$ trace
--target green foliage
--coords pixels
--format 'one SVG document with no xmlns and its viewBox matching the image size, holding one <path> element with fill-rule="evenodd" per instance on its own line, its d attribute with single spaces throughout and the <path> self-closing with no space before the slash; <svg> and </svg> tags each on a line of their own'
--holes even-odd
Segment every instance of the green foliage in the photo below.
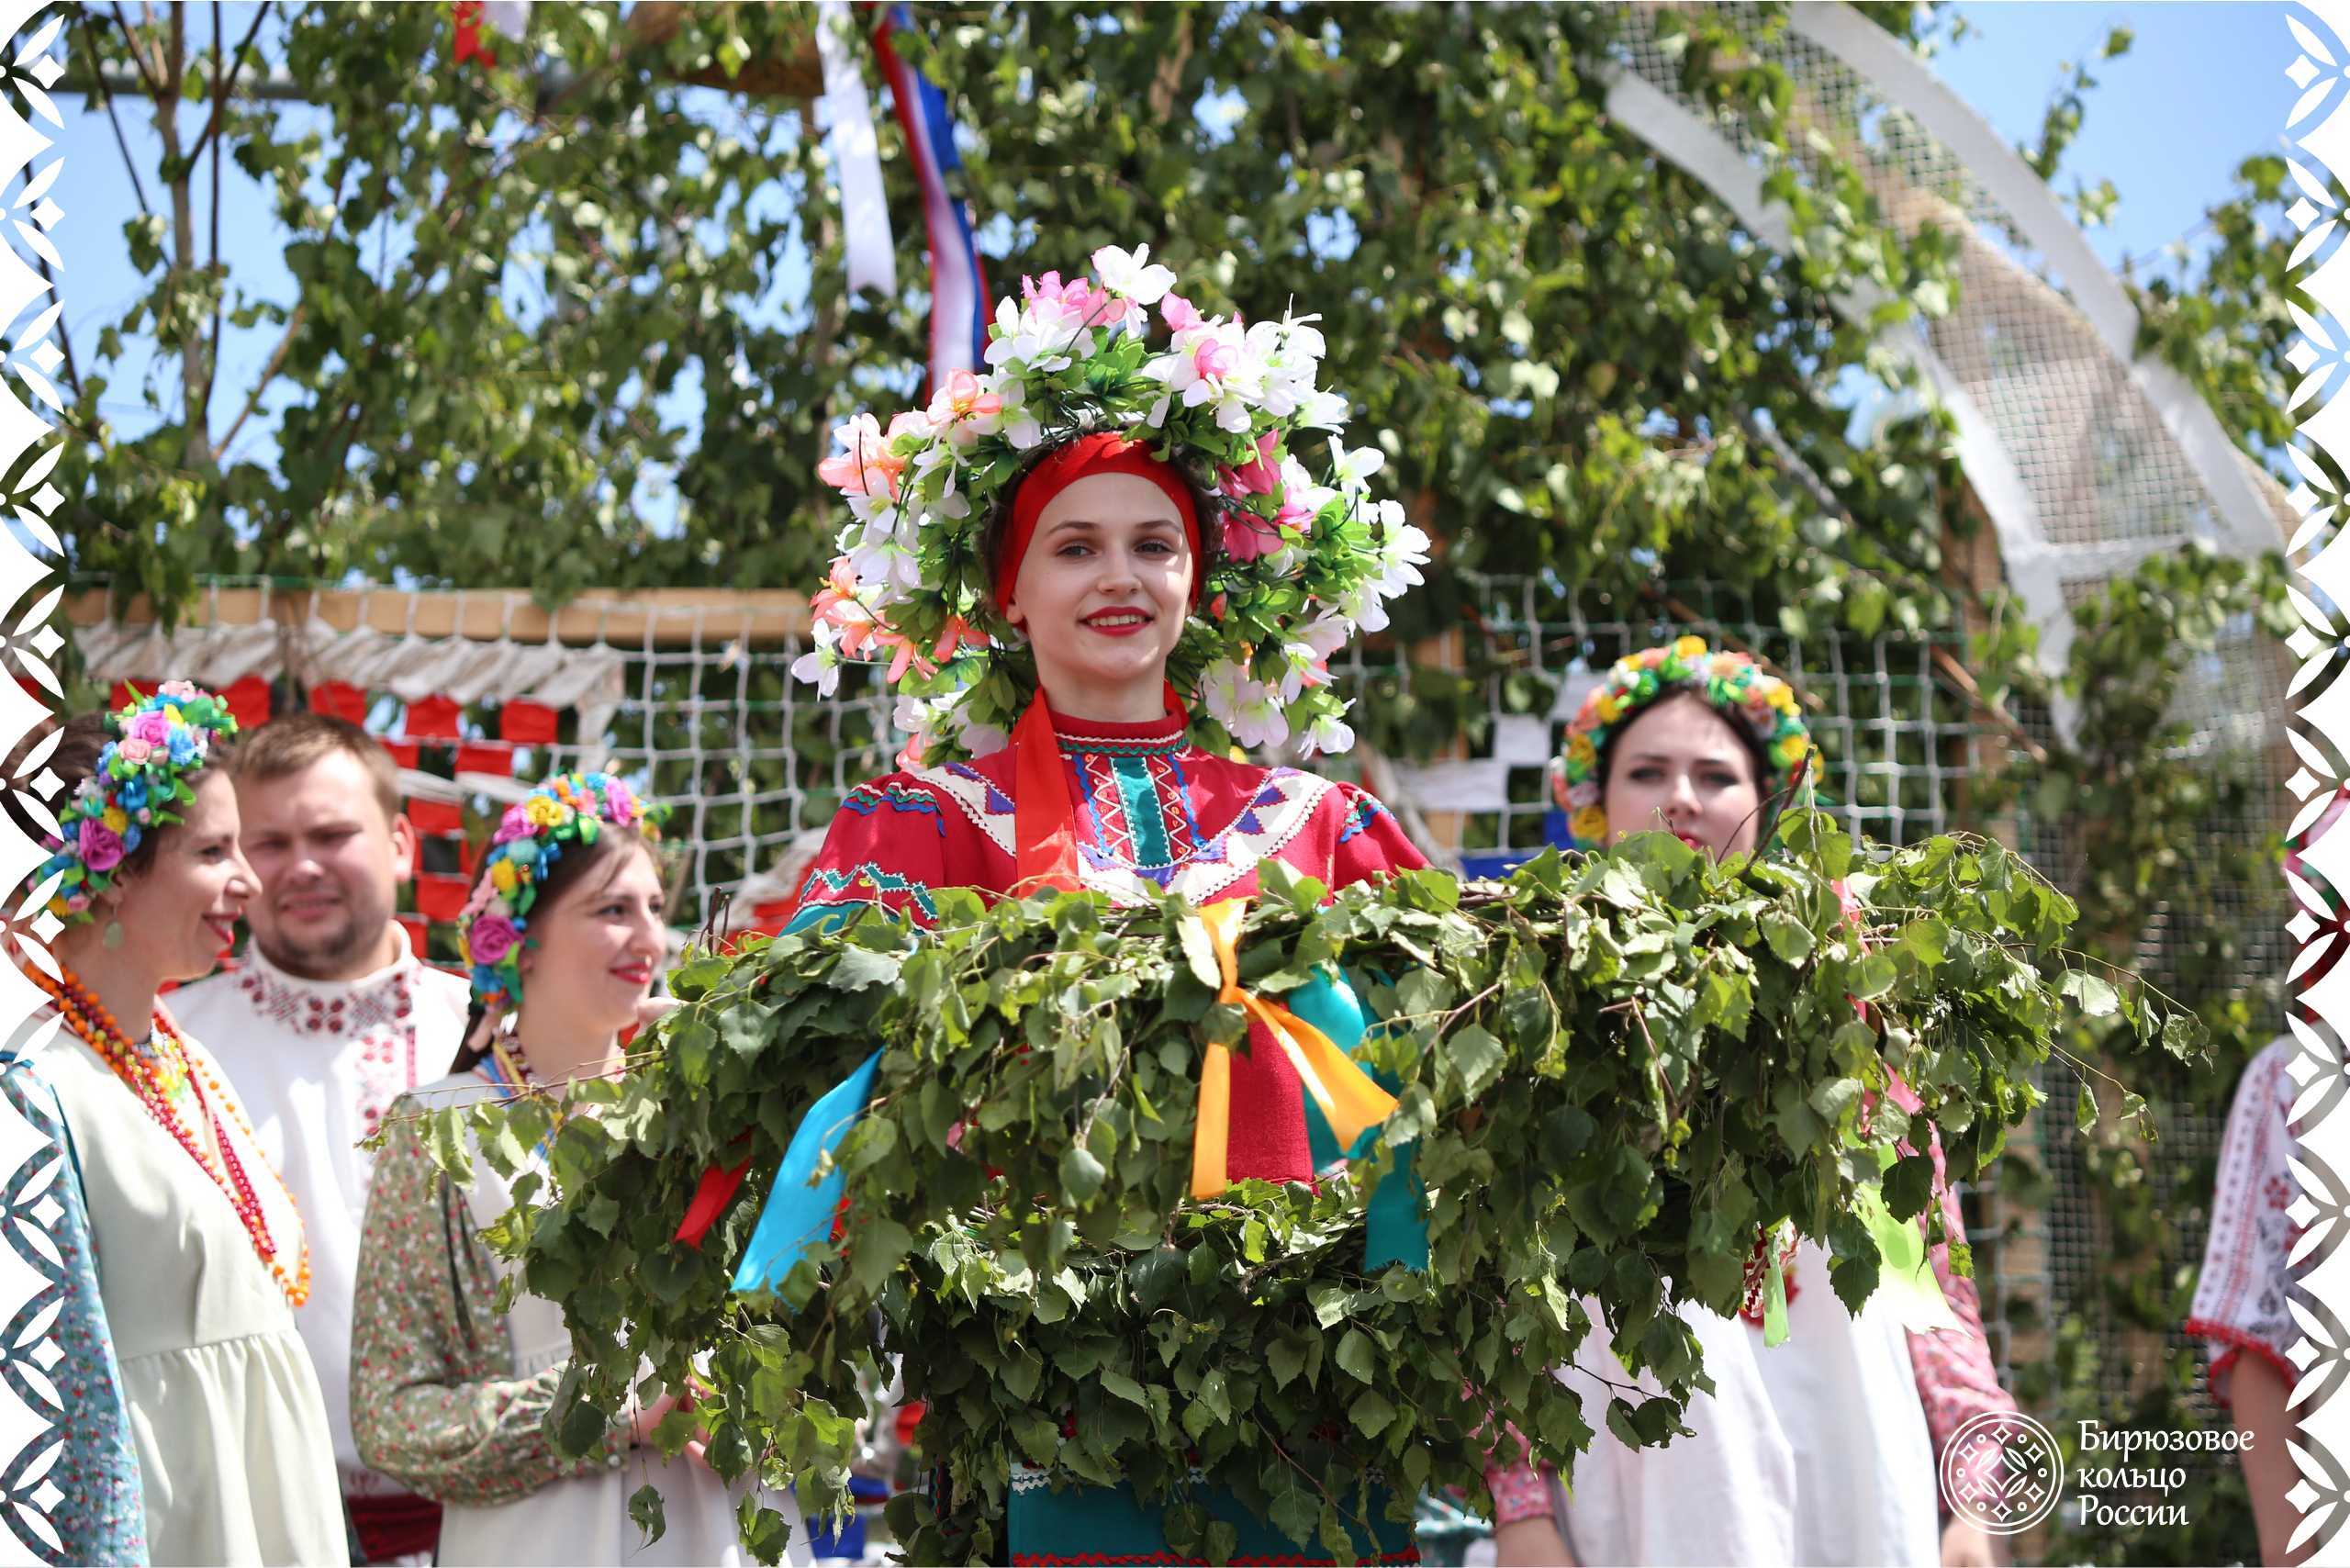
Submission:
<svg viewBox="0 0 2350 1568">
<path fill-rule="evenodd" d="M 2065 154 L 2080 132 L 2087 95 L 2098 84 L 2087 62 L 2066 62 L 2058 67 L 2064 77 L 2045 108 L 2037 143 L 2019 148 L 2027 164 L 2043 180 L 2053 184 Z M 2119 196 L 2110 180 L 2102 180 L 2093 188 L 2076 183 L 2069 201 L 2082 228 L 2093 228 L 2108 220 Z M 2111 26 L 2096 54 L 2098 62 L 2115 59 L 2128 53 L 2135 35 L 2127 26 Z"/>
<path fill-rule="evenodd" d="M 899 211 L 901 295 L 847 294 L 831 165 L 791 100 L 727 99 L 674 78 L 725 56 L 789 61 L 807 48 L 812 7 L 689 5 L 667 43 L 637 46 L 617 6 L 543 6 L 495 71 L 445 65 L 446 17 L 407 6 L 291 6 L 267 44 L 317 94 L 320 113 L 286 117 L 235 95 L 210 150 L 144 178 L 158 208 L 131 226 L 150 290 L 85 355 L 73 417 L 84 431 L 60 472 L 72 566 L 180 603 L 205 572 L 528 587 L 555 602 L 588 585 L 814 585 L 839 515 L 812 476 L 835 420 L 860 407 L 903 404 L 920 370 L 925 318 L 920 229 Z M 999 5 L 953 12 L 900 47 L 953 89 L 975 213 L 1010 226 L 992 279 L 1080 265 L 1097 245 L 1147 241 L 1219 311 L 1318 310 L 1331 350 L 1324 373 L 1387 447 L 1395 493 L 1449 552 L 1399 630 L 1409 638 L 1459 620 L 1457 566 L 1553 571 L 1569 586 L 1628 592 L 1661 570 L 1734 580 L 1818 624 L 1947 624 L 1953 610 L 1934 577 L 1956 480 L 1942 424 L 1928 415 L 1897 420 L 1863 452 L 1846 438 L 1850 375 L 1904 376 L 1830 302 L 1854 286 L 1885 295 L 1887 319 L 1947 301 L 1954 286 L 1945 236 L 1896 234 L 1852 167 L 1832 157 L 1767 175 L 1798 242 L 1784 254 L 1758 244 L 1712 195 L 1606 116 L 1605 70 L 1623 15 L 1606 6 L 1443 9 L 1174 4 L 1143 7 Z M 263 297 L 165 216 L 222 150 L 270 185 L 297 293 Z M 1755 60 L 1723 17 L 1664 13 L 1657 22 L 1700 94 L 1751 115 L 1766 157 L 1789 136 L 1785 76 Z M 207 53 L 158 21 L 118 29 L 91 12 L 75 28 L 76 66 L 126 62 L 130 44 L 202 81 Z M 255 386 L 213 390 L 213 297 L 231 319 L 283 327 L 281 350 Z M 143 343 L 163 352 L 142 389 L 162 424 L 133 440 L 114 433 L 98 396 Z M 228 434 L 245 401 L 284 410 L 277 467 L 241 459 Z M 699 439 L 655 405 L 699 381 Z M 1841 514 L 1829 519 L 1783 453 L 1826 478 Z M 674 474 L 678 527 L 656 533 L 652 497 Z M 1426 694 L 1454 730 L 1476 702 Z M 904 167 L 895 125 L 883 120 L 886 166 Z"/>
<path fill-rule="evenodd" d="M 2074 906 L 1999 845 L 1943 837 L 1900 851 L 1854 844 L 1814 815 L 1796 822 L 1795 857 L 1720 865 L 1661 834 L 1639 835 L 1609 857 L 1538 859 L 1501 884 L 1419 873 L 1338 892 L 1271 871 L 1240 942 L 1242 984 L 1278 996 L 1332 963 L 1348 974 L 1374 1018 L 1363 1057 L 1397 1087 L 1388 1146 L 1410 1143 L 1428 1193 L 1429 1269 L 1363 1270 L 1362 1198 L 1388 1154 L 1315 1190 L 1245 1181 L 1213 1201 L 1187 1198 L 1196 1078 L 1204 1044 L 1245 1036 L 1194 963 L 1198 916 L 1180 902 L 1118 912 L 1088 896 L 988 905 L 975 893 L 944 894 L 938 928 L 917 935 L 877 914 L 831 935 L 791 935 L 688 962 L 640 1070 L 585 1087 L 554 1141 L 553 1206 L 517 1209 L 494 1236 L 535 1293 L 564 1302 L 576 1353 L 552 1428 L 575 1448 L 637 1390 L 694 1388 L 720 1473 L 798 1478 L 804 1506 L 840 1507 L 863 1397 L 894 1352 L 950 1483 L 944 1519 L 901 1511 L 914 1561 L 1002 1561 L 1001 1508 L 1015 1459 L 1160 1495 L 1197 1462 L 1299 1541 L 1334 1546 L 1363 1467 L 1476 1495 L 1495 1417 L 1564 1469 L 1591 1439 L 1573 1394 L 1548 1375 L 1594 1327 L 1664 1394 L 1610 1403 L 1610 1428 L 1635 1444 L 1664 1441 L 1706 1379 L 1677 1305 L 1735 1311 L 1759 1228 L 1785 1223 L 1852 1255 L 1856 1194 L 1897 1141 L 1939 1130 L 1954 1179 L 1971 1176 L 2042 1099 L 2031 1080 L 2055 1033 L 2089 1010 L 2147 1043 L 2190 1044 L 2138 990 L 2055 980 Z M 885 1053 L 870 1109 L 836 1151 L 849 1200 L 838 1234 L 765 1297 L 729 1292 L 768 1178 L 755 1177 L 698 1249 L 671 1236 L 703 1169 L 744 1159 L 767 1174 L 806 1108 L 878 1043 Z M 474 1140 L 502 1168 L 546 1125 L 545 1106 L 442 1112 L 427 1137 L 453 1160 Z M 1886 1188 L 1901 1211 L 1925 1208 L 1916 1161 L 1896 1161 Z M 1892 1069 L 1923 1098 L 1915 1119 L 1869 1099 Z M 1173 1547 L 1206 1551 L 1205 1518 L 1175 1510 Z M 1839 1294 L 1864 1298 L 1875 1270 L 1846 1266 Z M 1848 923 L 1830 879 L 1839 871 L 1863 908 Z"/>
<path fill-rule="evenodd" d="M 2300 193 L 2288 186 L 2287 161 L 2278 154 L 2263 153 L 2246 160 L 2236 169 L 2237 194 L 2204 214 L 2213 242 L 2189 265 L 2185 241 L 2174 249 L 2171 270 L 2138 281 L 2125 276 L 2140 313 L 2138 353 L 2160 357 L 2196 386 L 2242 446 L 2264 462 L 2275 464 L 2302 415 L 2290 410 L 2303 376 L 2286 360 L 2299 336 L 2292 319 L 2295 234 L 2283 213 Z M 2330 190 L 2337 204 L 2350 196 L 2337 180 Z"/>
</svg>

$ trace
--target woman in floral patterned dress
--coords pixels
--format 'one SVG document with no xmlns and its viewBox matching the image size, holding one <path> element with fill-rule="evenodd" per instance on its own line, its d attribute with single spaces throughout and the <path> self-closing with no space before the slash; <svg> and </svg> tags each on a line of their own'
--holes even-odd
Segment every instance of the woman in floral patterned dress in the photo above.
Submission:
<svg viewBox="0 0 2350 1568">
<path fill-rule="evenodd" d="M 608 1429 L 598 1452 L 579 1462 L 556 1457 L 542 1427 L 566 1369 L 571 1345 L 559 1304 L 522 1291 L 504 1316 L 495 1300 L 507 1263 L 492 1255 L 476 1232 L 507 1214 L 522 1170 L 546 1175 L 547 1145 L 532 1151 L 511 1179 L 475 1151 L 472 1186 L 460 1192 L 434 1165 L 419 1123 L 440 1110 L 545 1092 L 560 1100 L 570 1083 L 622 1070 L 619 1036 L 646 1014 L 653 979 L 666 949 L 662 879 L 653 848 L 657 832 L 625 783 L 599 773 L 553 778 L 506 813 L 461 923 L 474 969 L 475 1009 L 466 1046 L 451 1075 L 397 1102 L 369 1196 L 354 1301 L 352 1428 L 364 1463 L 445 1506 L 438 1561 L 444 1564 L 728 1564 L 745 1561 L 734 1527 L 738 1495 L 692 1454 L 670 1461 L 648 1440 L 669 1404 L 641 1409 Z M 632 1515 L 631 1498 L 648 1483 L 663 1496 L 666 1530 L 651 1542 Z M 791 1525 L 790 1561 L 810 1560 L 792 1501 L 759 1493 Z"/>
</svg>

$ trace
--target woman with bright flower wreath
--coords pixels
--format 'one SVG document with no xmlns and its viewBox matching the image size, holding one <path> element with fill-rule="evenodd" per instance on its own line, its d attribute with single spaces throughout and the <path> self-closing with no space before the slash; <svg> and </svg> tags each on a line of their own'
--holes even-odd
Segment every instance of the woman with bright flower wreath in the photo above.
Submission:
<svg viewBox="0 0 2350 1568">
<path fill-rule="evenodd" d="M 218 698 L 176 680 L 112 713 L 84 714 L 66 723 L 46 765 L 63 783 L 58 835 L 27 890 L 49 888 L 56 973 L 25 968 L 49 1001 L 17 1038 L 28 1071 L 8 1071 L 0 1085 L 36 1125 L 62 1132 L 67 1226 L 61 1238 L 68 1278 L 56 1334 L 64 1358 L 47 1373 L 63 1393 L 68 1441 L 50 1477 L 63 1495 L 52 1519 L 74 1562 L 345 1563 L 349 1561 L 325 1402 L 292 1313 L 308 1298 L 310 1266 L 301 1215 L 255 1141 L 235 1093 L 205 1047 L 177 1030 L 160 992 L 213 969 L 258 883 L 240 853 L 237 798 L 222 762 L 236 723 Z"/>
<path fill-rule="evenodd" d="M 1605 1377 L 1623 1377 L 1596 1335 L 1578 1361 L 1595 1443 L 1578 1462 L 1562 1527 L 1579 1562 L 1984 1564 L 1998 1560 L 1992 1540 L 1959 1514 L 1938 1525 L 1937 1463 L 1975 1473 L 1998 1465 L 1996 1451 L 1950 1456 L 1950 1439 L 1972 1417 L 2016 1407 L 1998 1383 L 1972 1282 L 1953 1274 L 1945 1244 L 1930 1254 L 1942 1300 L 1906 1313 L 1893 1292 L 1882 1292 L 1854 1318 L 1833 1294 L 1825 1249 L 1808 1239 L 1790 1249 L 1757 1243 L 1746 1309 L 1736 1321 L 1689 1309 L 1715 1392 L 1693 1399 L 1685 1419 L 1695 1434 L 1659 1449 L 1628 1450 L 1604 1428 Z M 1794 689 L 1744 655 L 1685 636 L 1619 659 L 1572 719 L 1550 779 L 1575 848 L 1601 849 L 1639 831 L 1669 831 L 1701 852 L 1725 857 L 1769 845 L 1782 814 L 1815 778 L 1819 761 Z M 1930 1145 L 1947 1237 L 1963 1239 L 1963 1219 Z M 1907 1112 L 1919 1103 L 1897 1077 L 1889 1095 Z"/>
<path fill-rule="evenodd" d="M 643 1409 L 611 1430 L 602 1452 L 581 1464 L 556 1459 L 542 1428 L 572 1350 L 559 1305 L 523 1291 L 501 1317 L 495 1299 L 505 1269 L 476 1233 L 509 1212 L 515 1184 L 476 1152 L 472 1190 L 461 1193 L 439 1174 L 418 1124 L 428 1111 L 513 1098 L 622 1070 L 621 1033 L 661 1009 L 649 993 L 667 947 L 656 809 L 644 806 L 623 779 L 591 772 L 554 777 L 504 812 L 460 922 L 476 998 L 465 1043 L 450 1075 L 396 1102 L 368 1198 L 353 1305 L 352 1424 L 364 1462 L 445 1506 L 437 1561 L 444 1564 L 731 1563 L 744 1561 L 736 1540 L 734 1495 L 696 1459 L 667 1460 L 647 1439 L 670 1403 Z M 628 1499 L 650 1480 L 666 1497 L 666 1533 L 643 1548 Z M 760 1494 L 759 1502 L 798 1519 L 789 1499 Z M 548 1148 L 543 1142 L 525 1165 L 544 1178 Z"/>
<path fill-rule="evenodd" d="M 874 904 L 928 925 L 940 887 L 1013 893 L 1083 889 L 1132 902 L 1166 890 L 1202 905 L 1254 895 L 1259 868 L 1272 859 L 1336 887 L 1426 864 L 1389 813 L 1360 788 L 1232 759 L 1234 745 L 1341 752 L 1353 741 L 1326 662 L 1359 633 L 1386 625 L 1384 603 L 1419 581 L 1427 537 L 1371 487 L 1382 454 L 1335 440 L 1348 405 L 1315 384 L 1324 343 L 1310 316 L 1251 322 L 1203 314 L 1147 252 L 1105 246 L 1088 276 L 1029 278 L 997 308 L 984 375 L 955 375 L 924 409 L 848 420 L 820 471 L 849 512 L 829 581 L 814 599 L 816 646 L 794 669 L 830 695 L 844 660 L 875 662 L 899 694 L 898 724 L 913 734 L 898 771 L 850 790 L 803 887 L 795 927 L 844 919 Z M 1158 1507 L 1015 1464 L 1005 1530 L 1015 1562 L 1166 1561 Z M 1288 1058 L 1266 1040 L 1232 1058 L 1226 1179 L 1307 1180 L 1333 1151 Z M 1494 1472 L 1505 1561 L 1551 1561 L 1559 1544 L 1542 1477 L 1517 1468 Z M 1218 1495 L 1207 1506 L 1239 1529 L 1239 1561 L 1309 1562 L 1296 1543 Z M 1387 1524 L 1360 1549 L 1380 1561 L 1416 1561 L 1408 1526 Z"/>
</svg>

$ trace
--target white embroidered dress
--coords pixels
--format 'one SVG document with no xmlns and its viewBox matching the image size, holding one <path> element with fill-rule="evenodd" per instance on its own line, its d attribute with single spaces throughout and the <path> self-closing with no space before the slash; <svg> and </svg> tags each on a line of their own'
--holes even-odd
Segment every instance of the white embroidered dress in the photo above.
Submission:
<svg viewBox="0 0 2350 1568">
<path fill-rule="evenodd" d="M 401 927 L 392 925 L 397 957 L 386 968 L 350 982 L 316 981 L 291 975 L 251 949 L 240 969 L 173 991 L 164 1003 L 185 1029 L 207 1044 L 241 1098 L 263 1151 L 285 1180 L 308 1222 L 313 1269 L 311 1301 L 295 1316 L 325 1394 L 343 1495 L 377 1497 L 401 1490 L 361 1465 L 352 1438 L 349 1399 L 352 1284 L 375 1155 L 360 1147 L 397 1096 L 446 1073 L 461 1043 L 469 998 L 467 981 L 417 959 Z"/>
<path fill-rule="evenodd" d="M 1739 1564 L 1746 1568 L 1833 1564 L 1936 1564 L 1940 1557 L 1935 1460 L 1902 1322 L 1892 1302 L 1873 1296 L 1855 1318 L 1835 1294 L 1824 1249 L 1807 1239 L 1797 1247 L 1789 1277 L 1788 1338 L 1767 1349 L 1760 1327 L 1693 1308 L 1686 1313 L 1717 1391 L 1692 1399 L 1685 1422 L 1695 1433 L 1659 1448 L 1628 1449 L 1606 1428 L 1609 1397 L 1629 1381 L 1597 1326 L 1560 1381 L 1578 1393 L 1595 1440 L 1573 1469 L 1560 1528 L 1579 1563 Z M 1651 1376 L 1643 1374 L 1636 1399 L 1661 1392 Z"/>
<path fill-rule="evenodd" d="M 55 1092 L 86 1202 L 106 1333 L 118 1363 L 144 1504 L 146 1540 L 157 1564 L 341 1564 L 349 1562 L 320 1390 L 287 1301 L 229 1196 L 88 1044 L 61 1029 L 30 1049 L 33 1066 Z M 216 1105 L 221 1133 L 243 1170 L 288 1275 L 299 1260 L 303 1223 L 225 1104 Z M 202 1043 L 187 1037 L 187 1053 L 200 1080 L 209 1061 Z M 20 1045 L 56 1014 L 45 1006 L 18 1035 Z"/>
<path fill-rule="evenodd" d="M 2210 1393 L 2219 1404 L 2231 1404 L 2232 1372 L 2242 1355 L 2251 1353 L 2272 1364 L 2289 1388 L 2298 1376 L 2285 1354 L 2299 1334 L 2288 1302 L 2301 1291 L 2288 1261 L 2302 1229 L 2287 1212 L 2300 1193 L 2289 1163 L 2300 1156 L 2300 1144 L 2288 1116 L 2298 1090 L 2288 1070 L 2299 1047 L 2289 1035 L 2274 1040 L 2247 1066 L 2234 1095 L 2221 1145 L 2203 1264 L 2185 1333 L 2206 1343 Z"/>
</svg>

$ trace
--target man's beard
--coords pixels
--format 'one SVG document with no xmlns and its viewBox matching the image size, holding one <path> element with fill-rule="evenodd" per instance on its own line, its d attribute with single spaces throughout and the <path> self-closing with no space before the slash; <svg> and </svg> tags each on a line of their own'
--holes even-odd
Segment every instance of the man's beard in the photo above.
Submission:
<svg viewBox="0 0 2350 1568">
<path fill-rule="evenodd" d="M 282 932 L 274 939 L 264 941 L 256 929 L 254 941 L 265 958 L 279 969 L 302 979 L 326 981 L 344 977 L 353 966 L 364 959 L 383 934 L 382 924 L 371 932 L 360 916 L 346 906 L 340 923 L 300 939 L 289 941 Z"/>
</svg>

